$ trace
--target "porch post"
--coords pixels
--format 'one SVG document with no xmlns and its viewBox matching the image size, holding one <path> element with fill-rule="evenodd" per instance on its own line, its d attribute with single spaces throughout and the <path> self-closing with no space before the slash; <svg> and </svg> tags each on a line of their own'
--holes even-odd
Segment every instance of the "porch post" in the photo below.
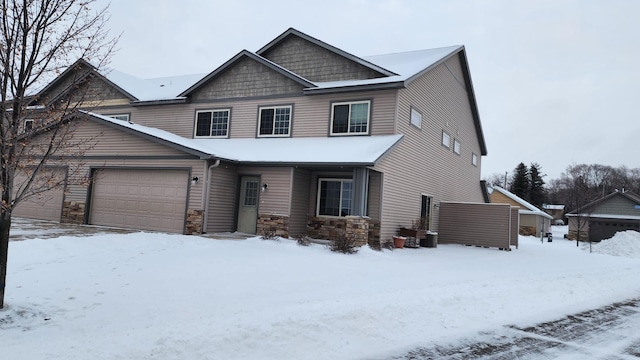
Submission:
<svg viewBox="0 0 640 360">
<path fill-rule="evenodd" d="M 352 206 L 352 211 L 351 215 L 356 216 L 366 216 L 367 206 L 368 193 L 369 179 L 369 169 L 364 167 L 360 168 L 353 168 L 353 183 Z"/>
</svg>

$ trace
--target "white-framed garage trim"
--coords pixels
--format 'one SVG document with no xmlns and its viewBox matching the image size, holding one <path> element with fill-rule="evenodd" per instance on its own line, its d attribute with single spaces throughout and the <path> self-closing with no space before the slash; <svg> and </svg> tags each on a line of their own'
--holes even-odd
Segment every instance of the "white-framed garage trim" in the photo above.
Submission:
<svg viewBox="0 0 640 360">
<path fill-rule="evenodd" d="M 185 229 L 190 188 L 191 167 L 91 167 L 91 184 L 87 193 L 87 211 L 85 215 L 85 223 L 98 225 L 180 233 L 184 233 Z"/>
</svg>

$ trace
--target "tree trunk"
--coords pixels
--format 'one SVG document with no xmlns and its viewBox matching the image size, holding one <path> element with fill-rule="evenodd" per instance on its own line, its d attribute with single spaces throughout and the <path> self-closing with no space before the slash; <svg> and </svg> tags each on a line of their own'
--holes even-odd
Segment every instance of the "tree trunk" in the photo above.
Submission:
<svg viewBox="0 0 640 360">
<path fill-rule="evenodd" d="M 7 266 L 8 254 L 9 232 L 11 224 L 11 212 L 4 212 L 0 217 L 0 309 L 4 309 L 5 290 L 6 284 Z"/>
</svg>

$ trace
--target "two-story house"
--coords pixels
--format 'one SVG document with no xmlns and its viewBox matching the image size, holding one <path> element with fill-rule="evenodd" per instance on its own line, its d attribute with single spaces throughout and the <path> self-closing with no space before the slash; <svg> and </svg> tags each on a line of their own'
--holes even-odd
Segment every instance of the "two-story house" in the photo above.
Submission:
<svg viewBox="0 0 640 360">
<path fill-rule="evenodd" d="M 90 88 L 83 98 L 86 122 L 78 120 L 75 137 L 99 135 L 96 144 L 83 155 L 82 164 L 91 181 L 86 183 L 68 182 L 64 190 L 52 190 L 51 202 L 30 207 L 28 202 L 16 210 L 16 215 L 92 224 L 193 234 L 237 231 L 252 234 L 273 230 L 288 237 L 302 234 L 329 239 L 354 233 L 363 241 L 388 241 L 401 225 L 407 227 L 422 217 L 430 230 L 438 231 L 440 201 L 484 202 L 480 179 L 481 157 L 487 153 L 464 46 L 456 46 L 366 57 L 358 57 L 291 28 L 254 53 L 244 50 L 208 74 L 143 80 L 115 71 L 99 71 L 81 59 L 41 91 L 36 103 L 45 106 L 80 87 Z M 80 79 L 71 89 L 69 78 Z"/>
</svg>

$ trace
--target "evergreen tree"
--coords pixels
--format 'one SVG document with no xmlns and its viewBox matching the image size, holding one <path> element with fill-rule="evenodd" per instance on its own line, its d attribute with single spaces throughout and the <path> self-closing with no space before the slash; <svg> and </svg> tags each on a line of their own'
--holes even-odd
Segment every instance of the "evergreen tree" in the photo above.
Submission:
<svg viewBox="0 0 640 360">
<path fill-rule="evenodd" d="M 508 190 L 517 196 L 529 202 L 529 193 L 530 185 L 529 172 L 527 166 L 522 162 L 514 169 L 512 179 L 509 186 Z"/>
<path fill-rule="evenodd" d="M 529 193 L 529 202 L 536 207 L 541 208 L 543 204 L 547 202 L 547 193 L 545 187 L 544 188 L 545 183 L 542 178 L 546 175 L 541 174 L 541 169 L 540 165 L 536 163 L 532 163 L 530 166 L 529 171 L 530 186 Z"/>
</svg>

